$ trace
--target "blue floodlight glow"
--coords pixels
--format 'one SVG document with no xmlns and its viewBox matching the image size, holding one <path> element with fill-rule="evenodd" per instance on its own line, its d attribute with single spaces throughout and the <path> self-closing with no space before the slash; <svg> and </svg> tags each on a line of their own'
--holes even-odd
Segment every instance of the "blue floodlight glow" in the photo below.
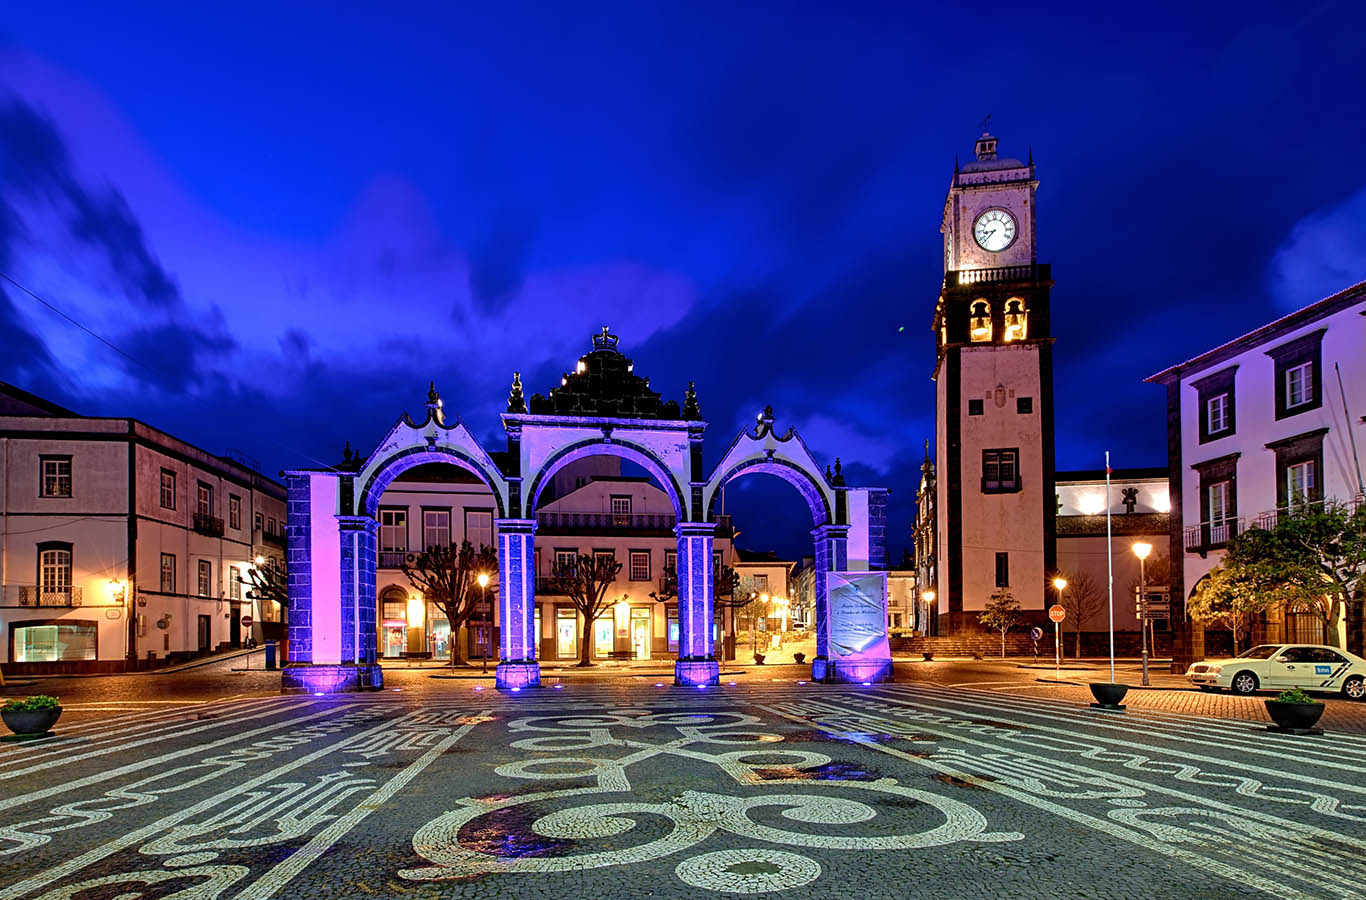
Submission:
<svg viewBox="0 0 1366 900">
<path fill-rule="evenodd" d="M 556 684 L 553 686 L 555 690 L 562 690 L 563 688 L 563 684 Z"/>
<path fill-rule="evenodd" d="M 473 689 L 474 691 L 479 692 L 483 691 L 484 687 L 480 685 L 476 685 Z"/>
<path fill-rule="evenodd" d="M 510 688 L 511 693 L 512 692 L 518 692 L 522 689 L 521 688 L 520 686 L 514 686 Z"/>
</svg>

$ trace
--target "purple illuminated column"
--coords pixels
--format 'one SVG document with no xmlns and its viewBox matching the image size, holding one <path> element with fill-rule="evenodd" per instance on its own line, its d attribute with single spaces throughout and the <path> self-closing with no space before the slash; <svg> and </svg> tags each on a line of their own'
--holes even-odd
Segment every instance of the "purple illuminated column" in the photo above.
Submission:
<svg viewBox="0 0 1366 900">
<path fill-rule="evenodd" d="M 496 672 L 496 686 L 500 689 L 517 689 L 540 685 L 540 675 L 536 654 L 539 638 L 534 629 L 535 577 L 534 535 L 536 528 L 536 520 L 520 519 L 499 519 L 496 524 L 498 528 L 500 660 Z"/>
<path fill-rule="evenodd" d="M 812 662 L 812 675 L 814 680 L 821 681 L 827 677 L 829 667 L 830 621 L 829 610 L 829 584 L 828 573 L 832 571 L 844 571 L 847 567 L 847 545 L 849 525 L 823 525 L 811 531 L 814 541 L 814 563 L 813 574 L 816 620 L 816 656 Z"/>
<path fill-rule="evenodd" d="M 714 635 L 713 631 L 714 599 L 713 547 L 715 523 L 689 523 L 678 523 L 675 529 L 677 540 L 677 592 L 679 635 L 679 656 L 676 662 L 675 684 L 684 685 L 714 685 L 719 683 L 719 665 L 714 654 Z"/>
</svg>

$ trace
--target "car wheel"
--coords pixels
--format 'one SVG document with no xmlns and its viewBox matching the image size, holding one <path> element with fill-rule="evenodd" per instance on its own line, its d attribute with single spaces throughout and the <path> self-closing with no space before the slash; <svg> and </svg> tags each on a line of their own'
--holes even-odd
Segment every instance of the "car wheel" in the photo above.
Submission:
<svg viewBox="0 0 1366 900">
<path fill-rule="evenodd" d="M 1361 676 L 1352 676 L 1344 683 L 1342 692 L 1348 699 L 1360 701 L 1366 698 L 1366 679 Z"/>
<path fill-rule="evenodd" d="M 1231 682 L 1231 689 L 1235 694 L 1249 695 L 1255 692 L 1259 686 L 1258 678 L 1251 672 L 1244 671 L 1239 673 L 1234 676 Z"/>
</svg>

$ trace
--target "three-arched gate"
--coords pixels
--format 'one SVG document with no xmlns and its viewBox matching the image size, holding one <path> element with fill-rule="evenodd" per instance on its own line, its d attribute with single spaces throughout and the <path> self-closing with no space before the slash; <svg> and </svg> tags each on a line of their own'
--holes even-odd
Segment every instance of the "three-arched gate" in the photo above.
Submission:
<svg viewBox="0 0 1366 900">
<path fill-rule="evenodd" d="M 713 636 L 713 508 L 722 487 L 733 479 L 757 472 L 777 475 L 797 487 L 812 515 L 817 650 L 811 673 L 817 682 L 890 680 L 891 664 L 886 632 L 885 490 L 848 487 L 838 469 L 823 471 L 796 432 L 775 433 L 771 407 L 759 415 L 754 427 L 740 433 L 709 476 L 703 472 L 702 440 L 706 428 L 691 384 L 683 404 L 661 400 L 617 347 L 617 338 L 605 329 L 593 338 L 593 347 L 547 396 L 524 397 L 516 374 L 503 420 L 508 450 L 497 463 L 459 419 L 449 422 L 435 389 L 429 390 L 426 419 L 417 423 L 405 414 L 371 454 L 342 469 L 288 470 L 289 663 L 283 670 L 284 690 L 364 690 L 382 686 L 377 659 L 376 584 L 379 499 L 393 479 L 414 466 L 436 462 L 456 465 L 480 479 L 492 493 L 499 569 L 499 659 L 496 683 L 501 689 L 539 684 L 534 614 L 536 517 L 539 497 L 556 473 L 574 461 L 596 455 L 614 455 L 644 468 L 662 485 L 674 508 L 679 639 L 675 681 L 680 684 L 716 684 L 720 677 Z"/>
</svg>

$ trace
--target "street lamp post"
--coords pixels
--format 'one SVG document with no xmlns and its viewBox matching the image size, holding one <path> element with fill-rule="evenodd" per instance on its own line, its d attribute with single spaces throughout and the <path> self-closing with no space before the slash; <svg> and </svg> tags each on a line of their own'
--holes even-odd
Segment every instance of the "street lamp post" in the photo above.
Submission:
<svg viewBox="0 0 1366 900">
<path fill-rule="evenodd" d="M 486 573 L 480 572 L 476 579 L 481 589 L 481 629 L 480 636 L 481 650 L 482 672 L 487 674 L 487 664 L 491 640 L 491 625 L 487 597 L 487 587 L 491 577 Z"/>
<path fill-rule="evenodd" d="M 936 598 L 936 592 L 930 588 L 922 592 L 921 597 L 924 603 L 924 607 L 925 617 L 921 624 L 923 633 L 929 637 L 929 628 L 930 610 L 934 603 Z"/>
<path fill-rule="evenodd" d="M 1060 677 L 1060 659 L 1061 653 L 1060 646 L 1060 623 L 1054 620 L 1055 632 L 1055 678 Z M 1058 602 L 1059 606 L 1063 606 L 1063 593 L 1068 583 L 1065 578 L 1060 576 L 1054 578 L 1052 583 L 1058 593 Z"/>
<path fill-rule="evenodd" d="M 1152 545 L 1145 542 L 1137 542 L 1132 545 L 1133 551 L 1140 561 L 1140 582 L 1139 603 L 1142 658 L 1142 686 L 1149 686 L 1149 652 L 1147 626 L 1148 620 L 1145 571 L 1145 562 L 1152 550 Z"/>
</svg>

